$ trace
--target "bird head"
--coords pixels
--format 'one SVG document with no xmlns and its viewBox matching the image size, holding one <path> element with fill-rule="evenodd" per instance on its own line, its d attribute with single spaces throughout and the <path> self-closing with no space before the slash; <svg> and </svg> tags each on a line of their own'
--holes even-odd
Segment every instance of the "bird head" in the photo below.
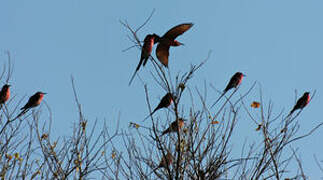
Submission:
<svg viewBox="0 0 323 180">
<path fill-rule="evenodd" d="M 154 43 L 158 43 L 160 40 L 161 39 L 159 35 L 158 37 L 158 35 L 154 33 L 155 34 L 150 35 L 154 38 Z"/>
<path fill-rule="evenodd" d="M 36 94 L 40 96 L 45 96 L 43 95 L 48 94 L 40 91 L 39 90 Z"/>
<path fill-rule="evenodd" d="M 8 90 L 11 85 L 7 84 L 6 84 L 1 88 L 6 90 L 7 88 Z"/>
</svg>

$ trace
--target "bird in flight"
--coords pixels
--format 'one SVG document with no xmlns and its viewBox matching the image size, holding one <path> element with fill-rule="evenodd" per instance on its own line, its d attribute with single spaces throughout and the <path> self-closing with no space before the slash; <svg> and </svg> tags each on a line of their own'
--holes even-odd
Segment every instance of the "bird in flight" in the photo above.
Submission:
<svg viewBox="0 0 323 180">
<path fill-rule="evenodd" d="M 289 116 L 296 110 L 298 109 L 302 109 L 309 103 L 310 99 L 310 97 L 309 92 L 305 92 L 302 97 L 299 98 L 296 103 L 292 110 L 290 111 Z"/>
<path fill-rule="evenodd" d="M 241 83 L 244 76 L 245 77 L 246 75 L 240 72 L 236 72 L 231 78 L 229 82 L 224 90 L 222 94 L 217 100 L 211 107 L 211 108 L 224 96 L 226 92 L 233 88 L 237 88 Z"/>
<path fill-rule="evenodd" d="M 155 41 L 159 43 L 158 44 L 156 50 L 156 55 L 159 61 L 166 67 L 168 67 L 168 63 L 169 51 L 170 46 L 177 46 L 184 45 L 176 40 L 175 40 L 177 37 L 181 35 L 188 30 L 193 26 L 193 23 L 186 23 L 175 26 L 168 31 L 161 37 L 160 38 L 157 34 Z"/>
<path fill-rule="evenodd" d="M 173 95 L 170 93 L 168 93 L 164 96 L 163 97 L 158 105 L 153 111 L 153 112 L 144 119 L 145 120 L 149 117 L 153 115 L 156 111 L 162 108 L 166 108 L 171 105 L 171 104 L 173 100 Z"/>
<path fill-rule="evenodd" d="M 149 34 L 145 37 L 144 42 L 144 43 L 141 50 L 141 55 L 139 63 L 136 68 L 136 69 L 129 82 L 129 87 L 131 83 L 139 69 L 140 69 L 141 65 L 145 66 L 151 54 L 152 50 L 153 47 L 156 42 L 155 43 L 155 38 L 158 37 L 157 35 L 153 34 Z"/>
<path fill-rule="evenodd" d="M 15 119 L 21 116 L 27 112 L 28 110 L 37 106 L 40 104 L 45 94 L 48 94 L 43 92 L 38 91 L 40 92 L 36 92 L 34 95 L 30 97 L 28 101 L 25 105 L 25 106 L 20 109 L 21 110 L 22 110 L 21 112 Z"/>
</svg>

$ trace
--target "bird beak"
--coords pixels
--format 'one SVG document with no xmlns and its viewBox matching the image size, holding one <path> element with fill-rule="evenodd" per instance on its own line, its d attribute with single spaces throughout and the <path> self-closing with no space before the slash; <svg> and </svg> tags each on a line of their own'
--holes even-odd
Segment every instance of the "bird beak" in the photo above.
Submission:
<svg viewBox="0 0 323 180">
<path fill-rule="evenodd" d="M 41 93 L 45 95 L 46 94 L 48 93 Z"/>
<path fill-rule="evenodd" d="M 246 74 L 243 74 L 243 77 L 246 77 Z"/>
</svg>

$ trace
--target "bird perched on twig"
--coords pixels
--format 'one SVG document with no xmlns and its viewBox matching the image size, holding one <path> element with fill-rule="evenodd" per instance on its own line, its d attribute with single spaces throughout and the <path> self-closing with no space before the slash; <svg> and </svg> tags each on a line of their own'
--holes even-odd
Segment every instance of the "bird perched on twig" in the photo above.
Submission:
<svg viewBox="0 0 323 180">
<path fill-rule="evenodd" d="M 141 65 L 145 66 L 151 54 L 152 50 L 153 47 L 156 42 L 155 43 L 155 38 L 158 38 L 158 36 L 154 34 L 149 34 L 145 37 L 144 42 L 144 43 L 141 49 L 141 55 L 139 64 L 137 66 L 135 71 L 130 80 L 129 85 L 129 87 L 131 83 L 139 69 L 140 69 Z"/>
<path fill-rule="evenodd" d="M 45 94 L 48 94 L 43 92 L 42 92 L 38 92 L 36 93 L 32 96 L 30 97 L 28 101 L 25 105 L 25 106 L 21 108 L 22 111 L 21 112 L 15 119 L 26 113 L 28 110 L 37 106 L 40 104 Z"/>
<path fill-rule="evenodd" d="M 170 93 L 168 93 L 164 96 L 163 97 L 158 105 L 153 111 L 153 112 L 144 119 L 145 120 L 152 115 L 158 110 L 162 108 L 166 108 L 171 105 L 171 104 L 173 100 L 173 95 Z"/>
<path fill-rule="evenodd" d="M 193 26 L 193 23 L 186 23 L 175 26 L 168 31 L 161 37 L 160 38 L 157 34 L 155 40 L 158 44 L 156 50 L 156 55 L 159 61 L 166 67 L 168 67 L 168 63 L 169 51 L 170 46 L 177 46 L 184 45 L 176 40 L 175 40 L 177 37 L 181 35 L 188 30 Z"/>
<path fill-rule="evenodd" d="M 231 78 L 229 82 L 221 95 L 211 107 L 211 108 L 224 96 L 226 92 L 233 88 L 237 88 L 241 83 L 244 76 L 245 77 L 246 75 L 240 72 L 236 72 Z"/>
<path fill-rule="evenodd" d="M 310 99 L 310 97 L 309 92 L 305 92 L 302 97 L 298 99 L 295 105 L 291 111 L 290 112 L 288 116 L 290 116 L 294 111 L 298 109 L 302 109 L 309 103 Z"/>
<path fill-rule="evenodd" d="M 5 103 L 10 97 L 10 85 L 6 84 L 2 87 L 2 88 L 0 92 L 0 103 L 1 105 Z"/>
<path fill-rule="evenodd" d="M 177 120 L 173 121 L 167 129 L 162 132 L 162 136 L 168 133 L 176 132 L 180 130 L 184 125 L 184 121 L 186 121 L 182 118 L 178 118 Z"/>
</svg>

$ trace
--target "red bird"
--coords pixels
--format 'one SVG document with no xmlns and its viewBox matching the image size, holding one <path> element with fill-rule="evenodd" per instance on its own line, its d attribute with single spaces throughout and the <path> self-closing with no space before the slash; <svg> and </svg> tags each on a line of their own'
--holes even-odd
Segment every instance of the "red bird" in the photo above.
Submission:
<svg viewBox="0 0 323 180">
<path fill-rule="evenodd" d="M 175 132 L 176 132 L 184 126 L 184 119 L 180 118 L 177 120 L 173 121 L 169 127 L 165 130 L 162 132 L 162 136 L 168 133 Z"/>
<path fill-rule="evenodd" d="M 302 97 L 298 99 L 296 104 L 290 112 L 289 115 L 291 115 L 294 111 L 298 109 L 302 109 L 309 103 L 310 99 L 310 97 L 309 92 L 305 92 Z"/>
<path fill-rule="evenodd" d="M 152 115 L 158 110 L 162 108 L 166 108 L 171 105 L 172 101 L 173 101 L 173 97 L 171 93 L 167 93 L 161 100 L 157 107 L 153 110 L 154 111 L 143 120 L 145 120 Z"/>
<path fill-rule="evenodd" d="M 132 76 L 130 81 L 129 84 L 130 85 L 136 74 L 139 69 L 140 69 L 141 65 L 145 66 L 146 63 L 149 58 L 152 51 L 152 49 L 155 43 L 155 38 L 158 37 L 157 35 L 153 34 L 154 35 L 149 34 L 145 37 L 144 41 L 143 48 L 142 46 L 140 61 L 133 75 Z"/>
<path fill-rule="evenodd" d="M 172 28 L 168 31 L 161 37 L 160 37 L 156 35 L 156 42 L 160 43 L 157 45 L 156 54 L 157 57 L 160 62 L 166 67 L 168 67 L 168 63 L 169 51 L 170 46 L 178 46 L 183 45 L 183 44 L 175 40 L 177 37 L 181 35 L 188 30 L 193 26 L 193 23 L 184 23 L 186 24 L 181 24 L 176 26 Z"/>
<path fill-rule="evenodd" d="M 28 101 L 25 105 L 25 106 L 21 108 L 22 112 L 15 118 L 17 118 L 24 114 L 30 109 L 39 105 L 41 102 L 45 94 L 48 94 L 43 92 L 42 92 L 38 92 L 36 93 L 32 96 L 30 97 Z"/>
<path fill-rule="evenodd" d="M 240 72 L 236 72 L 231 78 L 229 82 L 224 90 L 222 94 L 217 100 L 211 107 L 212 108 L 223 96 L 226 92 L 233 88 L 237 88 L 241 83 L 244 76 L 245 78 L 245 75 L 244 74 Z"/>
<path fill-rule="evenodd" d="M 0 92 L 0 104 L 4 104 L 10 97 L 10 85 L 6 84 L 2 87 L 2 88 Z"/>
</svg>

